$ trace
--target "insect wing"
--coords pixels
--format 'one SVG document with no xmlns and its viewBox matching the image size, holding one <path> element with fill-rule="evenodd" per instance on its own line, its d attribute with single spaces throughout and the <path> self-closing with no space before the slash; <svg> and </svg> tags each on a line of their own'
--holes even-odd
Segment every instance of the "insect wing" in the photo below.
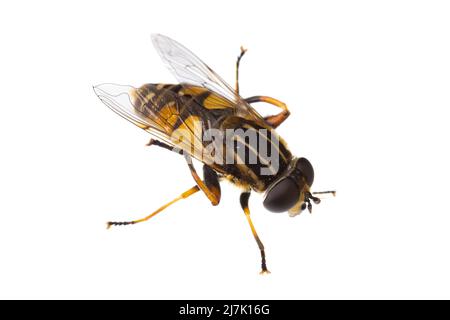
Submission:
<svg viewBox="0 0 450 320">
<path fill-rule="evenodd" d="M 154 46 L 164 62 L 175 77 L 181 84 L 188 84 L 203 87 L 216 93 L 230 101 L 229 106 L 235 109 L 235 115 L 263 122 L 262 117 L 247 103 L 216 73 L 191 51 L 176 41 L 166 36 L 158 34 L 153 34 L 152 39 Z"/>
<path fill-rule="evenodd" d="M 94 87 L 95 92 L 101 101 L 113 111 L 142 129 L 148 132 L 156 138 L 175 148 L 176 150 L 186 152 L 191 156 L 205 163 L 211 163 L 215 160 L 211 156 L 205 153 L 204 147 L 202 141 L 204 125 L 200 118 L 194 116 L 184 120 L 177 111 L 174 118 L 168 120 L 167 115 L 163 114 L 158 107 L 145 97 L 145 85 L 137 89 L 131 86 L 126 85 L 108 84 L 102 84 Z M 179 108 L 183 108 L 182 103 L 177 100 L 177 96 L 175 94 L 169 98 L 173 104 L 174 110 L 179 110 Z M 177 130 L 174 130 L 173 123 L 179 119 L 182 123 Z"/>
<path fill-rule="evenodd" d="M 99 85 L 93 87 L 96 94 L 101 101 L 113 111 L 142 129 L 149 131 L 154 134 L 159 136 L 164 135 L 168 130 L 156 122 L 150 117 L 139 111 L 135 106 L 133 99 L 136 89 L 132 86 L 107 83 Z M 167 140 L 165 136 L 163 140 Z"/>
</svg>

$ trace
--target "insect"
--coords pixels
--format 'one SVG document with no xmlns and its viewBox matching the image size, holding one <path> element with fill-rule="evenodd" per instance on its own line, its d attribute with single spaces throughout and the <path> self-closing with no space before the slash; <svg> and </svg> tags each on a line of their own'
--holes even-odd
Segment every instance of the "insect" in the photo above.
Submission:
<svg viewBox="0 0 450 320">
<path fill-rule="evenodd" d="M 149 145 L 163 148 L 178 153 L 183 156 L 195 182 L 194 186 L 146 217 L 137 220 L 122 222 L 108 222 L 108 227 L 136 224 L 148 220 L 177 201 L 187 198 L 200 191 L 204 193 L 213 206 L 218 205 L 221 198 L 220 181 L 227 180 L 241 188 L 240 203 L 261 255 L 261 273 L 269 273 L 267 266 L 264 246 L 258 235 L 250 215 L 249 198 L 252 191 L 265 194 L 263 205 L 272 212 L 288 212 L 293 217 L 305 209 L 312 210 L 311 201 L 318 205 L 320 199 L 312 194 L 336 193 L 332 191 L 311 193 L 310 189 L 314 180 L 314 171 L 312 165 L 306 158 L 293 156 L 289 150 L 286 143 L 274 130 L 289 117 L 290 113 L 286 104 L 274 98 L 266 96 L 255 96 L 244 99 L 239 94 L 239 64 L 246 51 L 242 48 L 236 62 L 236 80 L 234 89 L 201 60 L 189 50 L 174 40 L 160 34 L 152 35 L 153 44 L 162 59 L 179 82 L 178 84 L 145 84 L 138 88 L 124 85 L 106 84 L 95 86 L 94 91 L 103 103 L 118 114 L 152 135 Z M 250 105 L 257 102 L 264 102 L 282 109 L 278 114 L 263 117 Z M 203 163 L 203 178 L 198 174 L 192 162 L 193 157 Z"/>
</svg>

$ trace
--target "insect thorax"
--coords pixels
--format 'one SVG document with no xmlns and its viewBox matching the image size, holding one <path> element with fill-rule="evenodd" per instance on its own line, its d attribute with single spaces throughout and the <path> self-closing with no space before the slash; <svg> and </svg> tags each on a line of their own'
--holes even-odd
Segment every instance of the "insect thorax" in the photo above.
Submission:
<svg viewBox="0 0 450 320">
<path fill-rule="evenodd" d="M 286 170 L 292 158 L 291 154 L 282 138 L 278 136 L 275 130 L 265 124 L 262 119 L 248 119 L 236 116 L 235 105 L 228 100 L 205 88 L 185 85 L 155 84 L 147 84 L 136 90 L 134 103 L 136 111 L 153 120 L 167 135 L 172 137 L 172 142 L 185 152 L 209 166 L 237 185 L 248 186 L 259 192 L 263 191 Z"/>
</svg>

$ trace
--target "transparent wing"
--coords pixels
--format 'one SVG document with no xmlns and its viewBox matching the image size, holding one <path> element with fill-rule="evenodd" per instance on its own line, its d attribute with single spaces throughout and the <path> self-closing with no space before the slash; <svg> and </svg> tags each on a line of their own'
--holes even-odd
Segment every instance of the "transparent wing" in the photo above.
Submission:
<svg viewBox="0 0 450 320">
<path fill-rule="evenodd" d="M 159 34 L 153 34 L 152 39 L 154 46 L 166 65 L 180 83 L 186 83 L 204 87 L 210 90 L 218 93 L 231 101 L 236 101 L 238 98 L 233 89 L 218 75 L 193 53 L 188 49 L 174 40 L 166 36 Z"/>
<path fill-rule="evenodd" d="M 176 78 L 182 84 L 188 84 L 206 88 L 220 95 L 230 101 L 235 108 L 235 114 L 239 116 L 255 120 L 262 121 L 262 117 L 247 103 L 237 94 L 233 88 L 229 85 L 216 73 L 191 51 L 176 41 L 166 36 L 159 34 L 153 34 L 152 39 L 154 46 L 164 62 Z"/>
<path fill-rule="evenodd" d="M 179 110 L 183 107 L 182 103 L 177 101 L 175 96 L 169 98 L 173 103 L 173 109 L 174 113 L 169 115 L 161 113 L 157 106 L 143 96 L 142 87 L 137 89 L 129 85 L 107 84 L 102 84 L 94 87 L 94 91 L 101 101 L 113 111 L 122 117 L 144 130 L 148 132 L 153 136 L 169 145 L 186 152 L 193 157 L 205 163 L 211 163 L 215 160 L 205 153 L 204 154 L 203 135 L 204 126 L 200 118 L 194 116 L 190 117 L 186 120 L 181 117 Z M 179 119 L 182 123 L 178 129 L 174 130 L 173 124 Z"/>
</svg>

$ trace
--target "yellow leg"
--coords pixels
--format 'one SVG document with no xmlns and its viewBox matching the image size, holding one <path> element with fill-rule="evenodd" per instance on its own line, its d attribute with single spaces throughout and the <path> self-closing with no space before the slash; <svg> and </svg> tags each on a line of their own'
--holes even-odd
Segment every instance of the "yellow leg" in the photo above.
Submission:
<svg viewBox="0 0 450 320">
<path fill-rule="evenodd" d="M 190 170 L 192 176 L 199 187 L 205 194 L 212 204 L 214 206 L 218 205 L 220 201 L 221 194 L 220 187 L 218 181 L 217 174 L 211 169 L 204 167 L 204 182 L 197 173 L 192 163 L 192 159 L 189 155 L 185 154 L 184 156 Z M 173 147 L 163 142 L 156 140 L 152 138 L 146 146 L 152 146 L 152 145 L 161 147 L 170 151 L 173 151 L 179 154 L 181 153 Z"/>
<path fill-rule="evenodd" d="M 265 117 L 266 122 L 274 128 L 276 128 L 288 118 L 290 114 L 290 112 L 288 109 L 286 104 L 274 98 L 266 96 L 252 96 L 254 97 L 247 98 L 244 100 L 248 103 L 264 102 L 267 103 L 271 104 L 277 107 L 282 109 L 283 111 L 278 114 L 270 116 Z"/>
<path fill-rule="evenodd" d="M 250 192 L 243 192 L 241 195 L 240 199 L 241 205 L 244 211 L 248 223 L 250 227 L 255 240 L 256 241 L 260 251 L 261 255 L 261 270 L 260 274 L 269 274 L 270 272 L 267 268 L 266 261 L 264 245 L 260 239 L 254 226 L 250 216 L 250 211 L 248 206 L 248 202 L 250 194 Z"/>
<path fill-rule="evenodd" d="M 200 190 L 198 186 L 196 185 L 185 192 L 183 193 L 179 196 L 161 207 L 155 211 L 151 214 L 143 218 L 131 221 L 121 222 L 107 222 L 107 229 L 108 229 L 112 226 L 121 226 L 135 224 L 146 221 L 153 217 L 171 205 L 180 200 L 185 199 L 194 194 Z"/>
<path fill-rule="evenodd" d="M 285 111 L 288 111 L 287 105 L 281 101 L 277 99 L 271 97 L 265 96 L 254 96 L 252 97 L 244 99 L 249 103 L 261 102 L 265 102 L 273 105 Z"/>
</svg>

